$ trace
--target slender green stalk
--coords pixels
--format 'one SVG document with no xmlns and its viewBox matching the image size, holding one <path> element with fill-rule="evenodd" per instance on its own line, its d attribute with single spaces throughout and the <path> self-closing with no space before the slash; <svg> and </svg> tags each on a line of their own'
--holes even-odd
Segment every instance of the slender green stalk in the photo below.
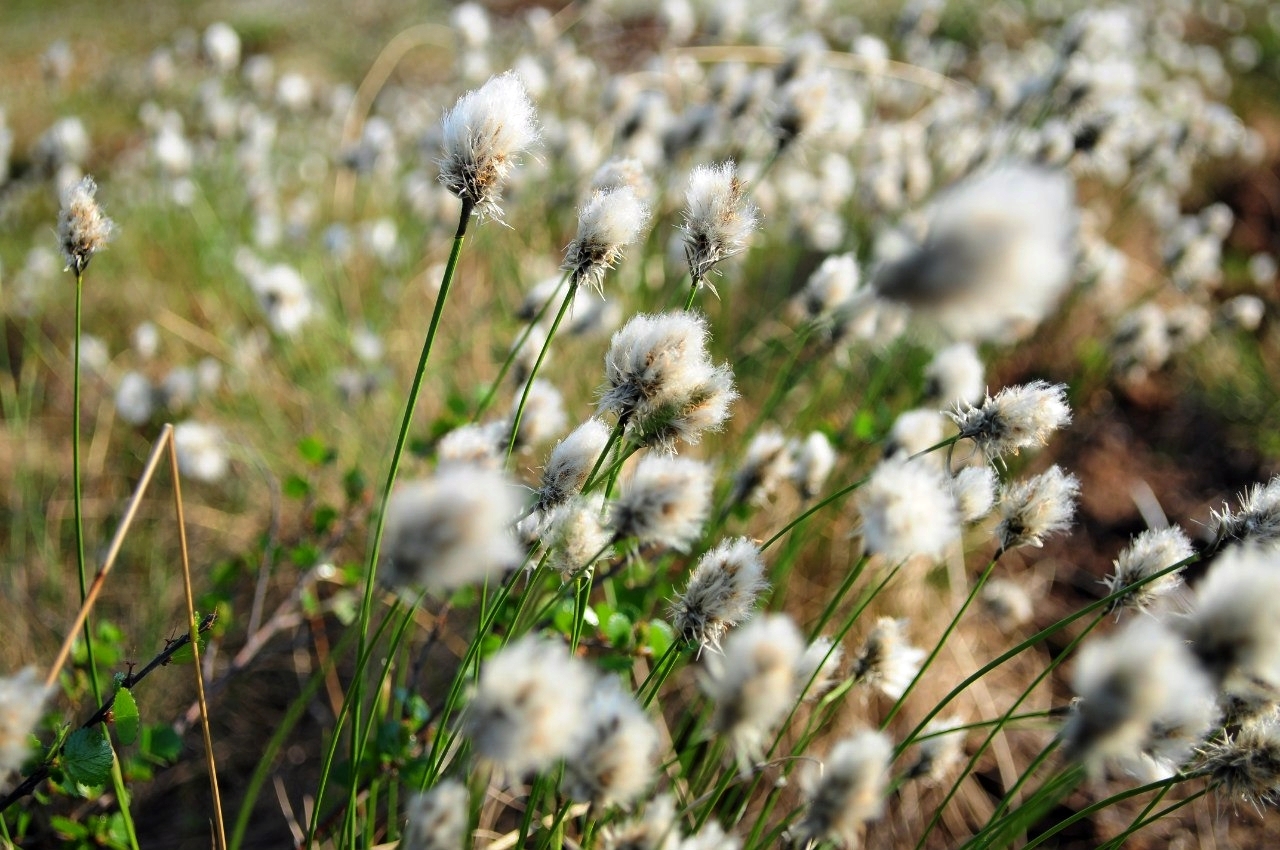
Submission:
<svg viewBox="0 0 1280 850">
<path fill-rule="evenodd" d="M 626 423 L 621 417 L 611 432 L 607 442 L 585 479 L 582 489 L 583 494 L 588 492 L 595 483 L 598 475 L 606 459 L 624 432 Z"/>
<path fill-rule="evenodd" d="M 81 356 L 83 301 L 83 270 L 77 267 L 76 274 L 74 325 L 72 440 L 73 488 L 73 505 L 76 548 L 76 559 L 81 605 L 85 600 L 88 591 L 83 510 L 81 454 Z M 102 703 L 101 687 L 96 664 L 94 644 L 92 639 L 90 618 L 86 615 L 82 629 L 86 650 L 86 661 L 95 704 Z"/>
<path fill-rule="evenodd" d="M 525 325 L 513 346 L 510 349 L 498 373 L 472 417 L 472 423 L 477 423 L 492 404 L 501 386 L 502 382 L 533 330 L 545 315 L 553 302 L 555 294 L 568 276 L 566 272 L 556 289 L 543 303 L 532 319 Z"/>
<path fill-rule="evenodd" d="M 701 283 L 701 278 L 694 277 L 690 287 L 685 301 L 683 307 L 683 311 L 688 312 L 691 310 Z"/>
<path fill-rule="evenodd" d="M 118 755 L 114 747 L 107 738 L 112 751 L 112 761 L 111 774 L 113 789 L 116 795 L 125 832 L 131 850 L 139 850 L 139 844 L 134 823 L 130 809 L 131 802 L 126 789 Z"/>
<path fill-rule="evenodd" d="M 1028 842 L 1022 850 L 1029 850 L 1042 844 L 1077 822 L 1121 801 L 1155 790 L 1160 790 L 1203 775 L 1202 774 L 1181 774 L 1118 793 L 1090 805 L 1069 816 Z M 1192 801 L 1205 794 L 1210 789 L 1206 788 L 1167 808 L 1139 826 L 1139 828 Z"/>
<path fill-rule="evenodd" d="M 887 728 L 904 704 L 906 699 L 936 658 L 963 616 L 991 575 L 999 558 L 998 552 L 973 587 L 967 597 L 910 683 L 887 714 L 880 726 L 881 731 Z"/>
<path fill-rule="evenodd" d="M 1204 796 L 1213 789 L 1214 785 L 1210 784 L 1183 799 L 1166 807 L 1150 817 L 1145 816 L 1155 804 L 1165 796 L 1171 785 L 1162 790 L 1139 818 L 1122 833 L 1103 846 L 1100 850 L 1118 850 L 1128 838 L 1138 831 L 1179 809 L 1194 802 Z"/>
<path fill-rule="evenodd" d="M 528 377 L 524 384 L 520 398 L 512 418 L 506 456 L 509 459 L 515 447 L 523 414 L 532 385 L 548 352 L 555 335 L 574 300 L 578 286 L 576 279 L 571 281 L 570 285 Z"/>
</svg>

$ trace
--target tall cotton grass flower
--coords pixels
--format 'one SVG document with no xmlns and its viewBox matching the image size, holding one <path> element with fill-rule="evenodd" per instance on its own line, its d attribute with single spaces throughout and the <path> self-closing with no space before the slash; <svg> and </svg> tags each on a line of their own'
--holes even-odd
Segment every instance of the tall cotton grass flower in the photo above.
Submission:
<svg viewBox="0 0 1280 850">
<path fill-rule="evenodd" d="M 58 220 L 58 237 L 67 268 L 78 276 L 82 274 L 95 253 L 105 248 L 115 229 L 114 223 L 103 214 L 95 198 L 97 187 L 92 177 L 86 176 L 68 190 L 63 198 Z"/>
<path fill-rule="evenodd" d="M 941 406 L 973 405 L 985 396 L 984 366 L 975 347 L 971 343 L 957 342 L 938 351 L 925 369 L 925 398 L 931 403 Z"/>
<path fill-rule="evenodd" d="M 472 582 L 477 582 L 518 564 L 523 554 L 507 527 L 522 507 L 519 490 L 498 471 L 462 464 L 443 467 L 434 477 L 401 485 L 389 499 L 381 557 L 384 579 L 396 587 L 416 587 L 433 591 L 448 591 Z"/>
<path fill-rule="evenodd" d="M 801 442 L 791 445 L 792 471 L 791 480 L 803 500 L 810 500 L 820 492 L 826 480 L 834 468 L 837 458 L 835 450 L 830 441 L 824 433 L 817 431 L 811 433 Z"/>
<path fill-rule="evenodd" d="M 803 288 L 792 300 L 793 308 L 805 320 L 825 325 L 834 325 L 839 312 L 852 300 L 859 287 L 860 272 L 856 256 L 852 253 L 828 256 L 808 278 Z"/>
<path fill-rule="evenodd" d="M 464 782 L 447 778 L 425 792 L 413 796 L 406 806 L 408 821 L 400 841 L 400 847 L 404 850 L 459 850 L 467 837 L 469 822 L 469 795 Z"/>
<path fill-rule="evenodd" d="M 621 494 L 612 507 L 610 523 L 618 539 L 635 538 L 639 543 L 661 545 L 684 552 L 699 536 L 710 509 L 712 478 L 710 470 L 704 463 L 684 458 L 649 455 L 639 461 L 631 478 L 624 486 Z"/>
<path fill-rule="evenodd" d="M 550 382 L 542 379 L 534 379 L 529 386 L 514 442 L 514 448 L 520 450 L 543 443 L 564 431 L 567 421 L 562 394 Z M 503 424 L 504 436 L 509 437 L 522 394 L 514 398 L 508 420 Z"/>
<path fill-rule="evenodd" d="M 443 156 L 439 163 L 441 184 L 464 202 L 464 206 L 484 217 L 501 220 L 501 186 L 518 162 L 519 156 L 536 142 L 538 134 L 533 106 L 518 75 L 509 71 L 487 81 L 481 88 L 467 92 L 443 118 L 442 127 Z"/>
<path fill-rule="evenodd" d="M 601 845 L 604 850 L 677 850 L 680 843 L 680 834 L 674 800 L 668 795 L 662 794 L 649 801 L 642 816 L 604 827 L 601 834 Z"/>
<path fill-rule="evenodd" d="M 1225 503 L 1222 509 L 1213 511 L 1211 521 L 1213 549 L 1217 549 L 1230 542 L 1240 542 L 1267 545 L 1280 541 L 1280 476 L 1275 476 L 1264 485 L 1254 484 L 1240 497 L 1238 509 L 1234 511 Z"/>
<path fill-rule="evenodd" d="M 1232 547 L 1217 557 L 1204 580 L 1197 585 L 1191 612 L 1179 624 L 1179 630 L 1190 643 L 1190 648 L 1219 686 L 1229 717 L 1239 720 L 1262 715 L 1280 702 L 1280 552 L 1254 547 Z"/>
<path fill-rule="evenodd" d="M 1022 585 L 1008 579 L 993 579 L 982 588 L 981 600 L 985 612 L 991 616 L 1000 630 L 1009 631 L 1030 621 L 1034 613 L 1034 605 L 1030 594 Z"/>
<path fill-rule="evenodd" d="M 804 794 L 806 805 L 805 815 L 796 829 L 797 836 L 807 842 L 829 840 L 842 847 L 851 848 L 858 844 L 860 829 L 865 822 L 878 818 L 882 813 L 889 777 L 889 769 L 894 747 L 886 734 L 877 731 L 863 730 L 838 742 L 824 761 L 822 771 L 808 774 Z"/>
<path fill-rule="evenodd" d="M 879 268 L 872 283 L 881 297 L 907 304 L 952 338 L 967 340 L 1007 340 L 1025 336 L 1047 316 L 1070 281 L 1074 259 L 1074 243 L 1078 216 L 1072 181 L 1067 175 L 1022 165 L 1005 165 L 971 177 L 941 193 L 926 212 L 927 225 L 923 241 L 913 250 Z"/>
<path fill-rule="evenodd" d="M 864 486 L 858 490 L 856 501 L 861 520 L 861 532 L 866 549 L 892 563 L 899 563 L 919 554 L 937 561 L 958 536 L 959 520 L 954 501 L 940 470 L 921 459 L 890 458 L 877 465 Z"/>
<path fill-rule="evenodd" d="M 1069 757 L 1080 758 L 1095 769 L 1107 761 L 1134 762 L 1152 750 L 1162 729 L 1198 727 L 1185 735 L 1179 752 L 1166 745 L 1163 755 L 1176 765 L 1187 759 L 1216 718 L 1212 685 L 1182 641 L 1152 619 L 1135 620 L 1114 635 L 1087 643 L 1080 652 L 1072 682 L 1079 699 L 1062 733 Z"/>
<path fill-rule="evenodd" d="M 899 415 L 891 429 L 883 451 L 885 457 L 909 457 L 925 451 L 943 441 L 946 418 L 937 411 L 929 409 L 907 410 Z M 931 460 L 936 463 L 936 454 Z"/>
<path fill-rule="evenodd" d="M 925 778 L 928 782 L 937 783 L 944 781 L 963 756 L 967 729 L 963 728 L 964 722 L 958 715 L 932 720 L 925 728 L 918 747 L 917 759 L 907 771 L 908 778 Z"/>
<path fill-rule="evenodd" d="M 748 444 L 743 462 L 734 475 L 732 501 L 735 505 L 750 502 L 761 504 L 768 500 L 790 476 L 793 461 L 788 441 L 781 431 L 775 427 L 767 426 L 759 431 Z"/>
<path fill-rule="evenodd" d="M 575 750 L 585 727 L 587 699 L 596 686 L 595 675 L 589 666 L 571 655 L 565 645 L 557 640 L 528 635 L 513 641 L 482 664 L 475 691 L 462 716 L 462 732 L 470 738 L 476 753 L 518 777 L 543 770 Z"/>
<path fill-rule="evenodd" d="M 609 438 L 609 427 L 599 419 L 590 418 L 558 443 L 552 451 L 543 472 L 537 494 L 537 510 L 543 510 L 558 505 L 574 494 L 581 490 L 592 467 L 607 445 Z"/>
<path fill-rule="evenodd" d="M 870 684 L 892 699 L 899 699 L 915 678 L 926 655 L 926 651 L 910 645 L 906 629 L 907 620 L 881 616 L 877 621 L 859 649 L 852 668 L 852 677 L 856 682 Z"/>
<path fill-rule="evenodd" d="M 1229 734 L 1215 740 L 1204 749 L 1202 767 L 1208 771 L 1215 785 L 1230 797 L 1238 798 L 1258 808 L 1274 803 L 1280 796 L 1280 723 L 1273 718 L 1263 722 L 1246 726 L 1234 734 Z"/>
<path fill-rule="evenodd" d="M 690 577 L 687 587 L 672 606 L 673 627 L 684 639 L 698 645 L 698 652 L 707 647 L 718 651 L 723 637 L 729 628 L 747 619 L 753 611 L 758 595 L 768 589 L 764 563 L 759 548 L 748 539 L 739 537 L 723 541 L 702 557 Z"/>
<path fill-rule="evenodd" d="M 10 773 L 20 770 L 30 753 L 30 738 L 43 712 L 45 703 L 51 692 L 43 683 L 35 667 L 28 667 L 11 676 L 0 678 L 0 788 L 4 787 Z"/>
<path fill-rule="evenodd" d="M 716 732 L 725 735 L 745 774 L 750 760 L 761 756 L 768 737 L 795 702 L 797 686 L 795 672 L 805 649 L 800 633 L 793 621 L 787 616 L 770 614 L 753 619 L 730 634 L 724 644 L 723 654 L 709 655 L 701 686 L 715 706 L 712 724 Z"/>
<path fill-rule="evenodd" d="M 605 361 L 606 387 L 599 403 L 599 412 L 612 412 L 627 429 L 633 442 L 671 449 L 677 440 L 696 444 L 702 431 L 719 429 L 728 417 L 731 402 L 737 397 L 728 365 L 714 365 L 706 349 L 708 331 L 705 318 L 682 311 L 656 315 L 638 314 L 613 336 Z"/>
<path fill-rule="evenodd" d="M 180 473 L 195 480 L 207 483 L 215 483 L 225 476 L 229 467 L 226 439 L 221 429 L 214 425 L 188 420 L 174 425 L 173 438 Z"/>
<path fill-rule="evenodd" d="M 1022 448 L 1043 447 L 1052 433 L 1071 422 L 1071 411 L 1066 399 L 1066 384 L 1051 385 L 1041 379 L 1026 384 L 1006 387 L 993 396 L 988 395 L 979 406 L 961 402 L 948 414 L 959 428 L 961 438 L 972 439 L 988 460 L 998 460 L 1009 454 L 1017 455 Z"/>
<path fill-rule="evenodd" d="M 599 806 L 616 805 L 627 806 L 643 794 L 653 780 L 659 740 L 655 726 L 632 696 L 624 692 L 616 681 L 611 680 L 598 687 L 588 702 L 581 743 L 565 762 L 564 786 L 569 797 Z"/>
<path fill-rule="evenodd" d="M 1104 582 L 1109 595 L 1190 558 L 1194 553 L 1194 548 L 1184 532 L 1177 525 L 1168 528 L 1147 530 L 1138 535 L 1132 542 L 1113 562 L 1113 571 Z M 1181 568 L 1131 591 L 1113 603 L 1113 608 L 1126 608 L 1145 609 L 1182 586 Z"/>
<path fill-rule="evenodd" d="M 630 186 L 595 191 L 580 210 L 578 228 L 574 239 L 567 248 L 562 268 L 570 273 L 573 285 L 588 284 L 603 295 L 603 278 L 607 271 L 614 266 L 621 257 L 623 248 L 633 243 L 641 234 L 649 219 L 649 210 Z"/>
<path fill-rule="evenodd" d="M 994 507 L 996 498 L 997 479 L 994 471 L 987 465 L 973 467 L 966 467 L 954 475 L 948 482 L 961 521 L 965 523 L 974 523 L 986 517 Z"/>
<path fill-rule="evenodd" d="M 696 167 L 691 173 L 687 190 L 683 228 L 686 257 L 695 286 L 703 283 L 708 272 L 719 262 L 744 250 L 752 233 L 757 228 L 759 215 L 756 206 L 744 195 L 744 187 L 738 178 L 735 164 L 729 161 L 717 165 Z"/>
<path fill-rule="evenodd" d="M 563 576 L 567 577 L 581 572 L 609 553 L 613 535 L 602 520 L 603 494 L 573 497 L 555 507 L 547 518 L 542 533 L 543 540 L 549 552 L 548 565 Z"/>
<path fill-rule="evenodd" d="M 797 662 L 795 670 L 795 679 L 798 687 L 802 692 L 802 699 L 813 700 L 821 697 L 836 684 L 838 672 L 844 657 L 843 647 L 823 635 L 811 642 Z"/>
<path fill-rule="evenodd" d="M 829 75 L 823 72 L 814 72 L 795 78 L 786 83 L 778 92 L 778 104 L 774 120 L 774 128 L 778 152 L 786 150 L 799 139 L 810 135 L 820 130 L 828 113 L 832 109 L 830 96 L 831 80 Z"/>
<path fill-rule="evenodd" d="M 1040 475 L 1005 486 L 1000 494 L 998 509 L 1001 519 L 994 533 L 1003 550 L 1026 545 L 1042 547 L 1045 538 L 1070 526 L 1079 492 L 1079 480 L 1074 476 L 1064 472 L 1055 464 Z"/>
</svg>

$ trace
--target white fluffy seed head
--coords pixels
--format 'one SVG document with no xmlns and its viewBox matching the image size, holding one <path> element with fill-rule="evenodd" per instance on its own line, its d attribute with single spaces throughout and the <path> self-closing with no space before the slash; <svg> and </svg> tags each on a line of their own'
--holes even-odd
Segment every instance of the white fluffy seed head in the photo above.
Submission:
<svg viewBox="0 0 1280 850">
<path fill-rule="evenodd" d="M 977 522 L 988 515 L 994 507 L 998 482 L 994 471 L 987 465 L 975 467 L 967 467 L 961 470 L 948 481 L 961 521 L 965 523 Z"/>
<path fill-rule="evenodd" d="M 755 618 L 731 633 L 725 641 L 722 654 L 708 654 L 705 674 L 701 681 L 702 688 L 715 704 L 713 728 L 727 738 L 742 767 L 747 768 L 750 760 L 761 755 L 769 735 L 795 702 L 797 687 L 795 672 L 805 647 L 798 629 L 788 616 L 771 614 Z"/>
<path fill-rule="evenodd" d="M 672 607 L 673 622 L 676 632 L 686 640 L 697 644 L 700 652 L 704 647 L 719 651 L 721 639 L 728 629 L 747 619 L 754 609 L 758 595 L 768 589 L 763 559 L 757 546 L 746 538 L 732 538 L 722 542 L 702 557 L 691 575 L 685 591 L 677 598 Z"/>
<path fill-rule="evenodd" d="M 973 440 L 989 460 L 996 460 L 1007 454 L 1017 455 L 1022 448 L 1044 447 L 1052 433 L 1071 422 L 1071 411 L 1066 399 L 1066 384 L 1052 385 L 1042 380 L 1035 380 L 1028 384 L 1006 387 L 976 406 L 961 402 L 948 414 L 960 429 L 961 436 Z"/>
<path fill-rule="evenodd" d="M 1265 722 L 1245 726 L 1234 734 L 1227 734 L 1215 740 L 1203 752 L 1203 767 L 1208 770 L 1216 786 L 1229 797 L 1236 798 L 1259 808 L 1274 803 L 1280 796 L 1280 722 L 1272 719 Z"/>
<path fill-rule="evenodd" d="M 907 633 L 907 620 L 881 617 L 877 621 L 859 649 L 852 668 L 852 675 L 855 681 L 874 686 L 892 699 L 900 698 L 917 674 L 926 654 L 924 650 L 910 645 Z"/>
<path fill-rule="evenodd" d="M 1179 763 L 1187 758 L 1216 718 L 1212 685 L 1181 640 L 1152 619 L 1139 619 L 1130 623 L 1114 635 L 1087 643 L 1080 653 L 1073 678 L 1073 687 L 1079 699 L 1063 732 L 1068 754 L 1096 769 L 1109 761 L 1134 762 L 1160 745 L 1164 755 Z M 1182 752 L 1174 753 L 1168 729 L 1181 728 Z M 1199 726 L 1193 731 L 1185 731 L 1191 726 Z"/>
<path fill-rule="evenodd" d="M 441 183 L 483 217 L 501 219 L 501 186 L 518 162 L 519 156 L 537 141 L 538 133 L 533 106 L 518 75 L 509 71 L 491 79 L 480 88 L 464 94 L 443 118 L 442 127 L 443 156 L 439 164 Z"/>
<path fill-rule="evenodd" d="M 599 419 L 591 418 L 578 427 L 556 445 L 552 451 L 543 472 L 540 486 L 537 492 L 539 509 L 554 507 L 581 489 L 587 477 L 609 440 L 609 427 Z"/>
<path fill-rule="evenodd" d="M 550 553 L 548 565 L 563 576 L 574 575 L 591 566 L 600 558 L 608 554 L 613 534 L 602 521 L 603 495 L 597 494 L 573 497 L 552 508 L 542 528 L 543 539 Z"/>
<path fill-rule="evenodd" d="M 884 450 L 884 457 L 909 457 L 938 444 L 943 440 L 946 420 L 942 414 L 932 409 L 917 409 L 906 411 L 899 415 L 891 429 Z"/>
<path fill-rule="evenodd" d="M 411 587 L 444 592 L 492 576 L 517 565 L 523 555 L 508 526 L 521 508 L 520 491 L 497 471 L 460 463 L 442 468 L 434 477 L 399 486 L 389 501 L 381 556 L 382 576 L 391 585 L 412 592 Z"/>
<path fill-rule="evenodd" d="M 173 438 L 180 474 L 202 482 L 215 483 L 225 477 L 230 465 L 226 436 L 218 426 L 189 420 L 174 425 Z"/>
<path fill-rule="evenodd" d="M 601 834 L 601 843 L 604 850 L 676 850 L 681 842 L 674 801 L 669 795 L 663 794 L 649 801 L 642 816 L 605 827 Z"/>
<path fill-rule="evenodd" d="M 44 711 L 44 705 L 52 690 L 45 687 L 38 671 L 32 667 L 28 667 L 11 676 L 0 678 L 0 789 L 5 788 L 10 774 L 20 769 L 30 754 L 30 738 Z"/>
<path fill-rule="evenodd" d="M 746 196 L 733 162 L 725 162 L 718 165 L 696 167 L 691 173 L 686 194 L 686 205 L 682 230 L 684 236 L 686 256 L 694 282 L 700 283 L 717 263 L 744 250 L 751 235 L 758 225 L 758 209 Z"/>
<path fill-rule="evenodd" d="M 878 818 L 882 812 L 894 745 L 883 732 L 864 730 L 842 740 L 834 746 L 824 762 L 820 775 L 815 771 L 807 775 L 805 784 L 806 812 L 797 830 L 799 837 L 809 841 L 829 840 L 844 848 L 857 846 L 861 827 L 865 822 Z"/>
<path fill-rule="evenodd" d="M 1077 214 L 1072 181 L 1067 175 L 1027 166 L 1003 166 L 969 178 L 941 194 L 926 213 L 926 234 L 920 246 L 878 269 L 873 285 L 882 297 L 910 305 L 918 315 L 954 339 L 977 340 L 989 339 L 1008 340 L 1025 336 L 1039 324 L 1055 306 L 1071 278 L 1074 263 Z"/>
<path fill-rule="evenodd" d="M 774 120 L 774 129 L 779 151 L 784 150 L 799 140 L 822 130 L 824 123 L 829 116 L 831 79 L 827 73 L 814 72 L 790 80 L 778 92 L 778 105 Z"/>
<path fill-rule="evenodd" d="M 792 446 L 792 482 L 803 500 L 813 499 L 821 490 L 836 463 L 837 457 L 834 447 L 824 433 L 816 431 L 811 433 L 801 442 Z"/>
<path fill-rule="evenodd" d="M 462 718 L 462 731 L 470 738 L 476 753 L 515 776 L 521 776 L 544 770 L 574 750 L 580 740 L 588 698 L 595 684 L 595 675 L 588 665 L 570 655 L 563 642 L 527 635 L 512 642 L 482 664 L 476 688 Z"/>
<path fill-rule="evenodd" d="M 1068 528 L 1074 514 L 1076 500 L 1079 494 L 1079 480 L 1074 476 L 1064 472 L 1056 464 L 1040 475 L 1010 484 L 1003 488 L 997 507 L 1001 518 L 994 534 L 1004 550 L 1026 545 L 1042 547 L 1045 538 Z"/>
<path fill-rule="evenodd" d="M 105 248 L 115 229 L 114 223 L 103 214 L 95 198 L 97 187 L 92 177 L 85 176 L 68 190 L 63 198 L 58 220 L 58 239 L 68 269 L 80 276 L 96 252 Z"/>
<path fill-rule="evenodd" d="M 654 192 L 653 184 L 647 174 L 643 164 L 639 159 L 631 157 L 615 157 L 602 164 L 593 175 L 590 187 L 591 191 L 601 191 L 624 188 L 629 188 L 641 202 L 647 204 Z"/>
<path fill-rule="evenodd" d="M 918 555 L 938 560 L 957 537 L 959 520 L 954 501 L 941 472 L 932 464 L 892 457 L 881 462 L 858 493 L 856 501 L 861 519 L 861 531 L 866 549 L 892 563 L 898 563 Z"/>
<path fill-rule="evenodd" d="M 469 823 L 469 795 L 465 784 L 457 780 L 447 778 L 425 792 L 413 796 L 406 805 L 407 825 L 401 838 L 400 846 L 406 850 L 458 850 L 464 845 Z"/>
<path fill-rule="evenodd" d="M 1211 522 L 1213 545 L 1214 550 L 1232 542 L 1268 545 L 1280 541 L 1280 476 L 1275 476 L 1265 484 L 1254 484 L 1241 497 L 1238 509 L 1234 511 L 1224 503 L 1222 510 L 1213 512 Z"/>
<path fill-rule="evenodd" d="M 985 611 L 992 616 L 997 626 L 1003 631 L 1009 631 L 1030 621 L 1034 613 L 1031 595 L 1022 585 L 1008 579 L 993 579 L 983 587 L 981 599 Z"/>
<path fill-rule="evenodd" d="M 917 759 L 908 772 L 909 778 L 921 778 L 930 784 L 943 782 L 963 757 L 966 733 L 963 720 L 956 715 L 943 718 L 936 718 L 927 725 L 919 745 Z"/>
<path fill-rule="evenodd" d="M 452 430 L 441 438 L 436 447 L 437 461 L 441 468 L 453 465 L 464 465 L 498 472 L 504 466 L 507 428 L 503 423 L 493 422 L 482 424 L 468 424 Z"/>
<path fill-rule="evenodd" d="M 761 504 L 767 501 L 792 474 L 793 460 L 786 437 L 777 427 L 766 426 L 755 435 L 748 445 L 743 463 L 734 475 L 732 500 L 734 504 L 754 503 Z"/>
<path fill-rule="evenodd" d="M 616 264 L 621 257 L 623 248 L 635 242 L 647 224 L 650 214 L 647 206 L 630 186 L 595 191 L 579 211 L 579 221 L 576 236 L 567 249 L 562 269 L 571 273 L 574 283 L 589 285 L 603 293 L 603 279 L 606 272 Z"/>
<path fill-rule="evenodd" d="M 985 394 L 984 366 L 975 347 L 969 342 L 959 342 L 943 348 L 937 352 L 925 370 L 925 396 L 928 402 L 943 407 L 976 404 Z"/>
<path fill-rule="evenodd" d="M 1113 571 L 1104 582 L 1109 595 L 1189 558 L 1194 554 L 1194 547 L 1180 527 L 1174 526 L 1168 528 L 1147 530 L 1138 535 L 1131 543 L 1113 562 Z M 1181 568 L 1142 585 L 1112 603 L 1113 608 L 1129 608 L 1144 609 L 1173 592 L 1182 585 Z"/>
<path fill-rule="evenodd" d="M 806 700 L 812 700 L 820 698 L 836 684 L 838 672 L 844 657 L 843 646 L 835 643 L 829 638 L 820 636 L 813 641 L 798 660 L 795 672 L 797 687 L 803 691 L 802 698 Z"/>
<path fill-rule="evenodd" d="M 659 740 L 656 728 L 632 696 L 623 692 L 616 682 L 610 681 L 598 687 L 588 703 L 582 740 L 575 752 L 566 760 L 564 782 L 566 792 L 572 799 L 589 802 L 596 806 L 618 805 L 627 806 L 643 794 L 653 781 Z"/>
<path fill-rule="evenodd" d="M 712 478 L 709 468 L 703 463 L 690 459 L 657 455 L 650 455 L 642 458 L 611 510 L 610 524 L 619 539 L 633 538 L 642 544 L 661 545 L 684 552 L 699 536 L 710 509 Z"/>
<path fill-rule="evenodd" d="M 851 253 L 828 256 L 808 278 L 803 289 L 793 299 L 794 308 L 805 320 L 823 324 L 833 323 L 839 310 L 849 303 L 859 286 L 860 274 L 856 256 Z"/>
<path fill-rule="evenodd" d="M 563 433 L 567 421 L 562 394 L 554 385 L 544 379 L 534 379 L 530 384 L 514 445 L 516 449 L 522 449 L 544 443 L 556 435 Z M 503 425 L 504 438 L 510 436 L 510 424 L 514 419 L 523 391 L 513 398 L 509 421 Z"/>
</svg>

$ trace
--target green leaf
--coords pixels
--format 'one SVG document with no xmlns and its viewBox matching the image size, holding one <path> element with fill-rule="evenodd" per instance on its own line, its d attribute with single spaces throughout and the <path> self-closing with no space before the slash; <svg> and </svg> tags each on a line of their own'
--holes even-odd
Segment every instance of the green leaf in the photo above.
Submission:
<svg viewBox="0 0 1280 850">
<path fill-rule="evenodd" d="M 873 413 L 866 409 L 862 409 L 856 414 L 853 425 L 854 434 L 862 441 L 869 442 L 873 440 L 876 434 L 876 419 Z"/>
<path fill-rule="evenodd" d="M 313 517 L 313 524 L 316 533 L 322 535 L 327 533 L 332 527 L 339 514 L 337 510 L 331 506 L 326 505 L 322 505 L 315 509 Z"/>
<path fill-rule="evenodd" d="M 317 466 L 326 464 L 334 460 L 337 456 L 337 451 L 327 446 L 318 437 L 304 437 L 298 444 L 298 450 L 304 459 Z"/>
<path fill-rule="evenodd" d="M 293 500 L 300 500 L 305 498 L 311 491 L 311 486 L 306 480 L 297 475 L 290 475 L 285 480 L 282 487 L 282 490 L 285 497 Z"/>
<path fill-rule="evenodd" d="M 176 762 L 182 751 L 182 739 L 173 728 L 166 724 L 155 724 L 143 728 L 141 738 L 140 747 L 147 757 L 155 762 L 164 764 Z"/>
<path fill-rule="evenodd" d="M 356 502 L 361 501 L 367 488 L 367 484 L 364 476 L 358 468 L 353 467 L 345 475 L 343 479 L 343 486 L 346 497 L 349 502 Z"/>
<path fill-rule="evenodd" d="M 121 744 L 128 745 L 134 743 L 137 737 L 139 724 L 139 713 L 136 702 L 130 690 L 126 688 L 120 688 L 116 693 L 112 709 L 117 737 Z"/>
<path fill-rule="evenodd" d="M 673 628 L 663 620 L 653 620 L 648 623 L 646 631 L 645 642 L 654 658 L 659 658 L 666 653 L 672 644 L 675 636 Z"/>
<path fill-rule="evenodd" d="M 58 836 L 63 839 L 75 840 L 87 838 L 90 833 L 86 826 L 65 816 L 55 815 L 50 818 L 50 825 Z"/>
<path fill-rule="evenodd" d="M 601 630 L 614 648 L 626 648 L 632 643 L 632 622 L 627 616 L 615 611 L 602 625 Z"/>
<path fill-rule="evenodd" d="M 170 663 L 184 664 L 192 662 L 194 658 L 194 652 L 189 642 L 187 642 L 173 653 L 170 657 Z M 198 635 L 199 645 L 199 649 L 203 652 L 207 644 L 208 638 L 207 633 L 202 633 Z M 197 620 L 199 620 L 199 614 L 197 611 Z"/>
<path fill-rule="evenodd" d="M 99 787 L 105 784 L 110 773 L 112 762 L 112 750 L 101 726 L 77 729 L 68 739 L 62 754 L 62 766 L 68 778 L 82 786 L 91 787 Z"/>
</svg>

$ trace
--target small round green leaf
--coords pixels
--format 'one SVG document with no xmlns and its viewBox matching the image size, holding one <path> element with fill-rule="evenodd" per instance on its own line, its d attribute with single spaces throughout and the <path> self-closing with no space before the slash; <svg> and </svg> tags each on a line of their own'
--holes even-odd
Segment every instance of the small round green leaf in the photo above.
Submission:
<svg viewBox="0 0 1280 850">
<path fill-rule="evenodd" d="M 121 744 L 128 745 L 134 743 L 137 737 L 139 724 L 139 713 L 136 702 L 130 690 L 122 688 L 117 691 L 113 704 L 113 713 L 117 738 Z"/>
<path fill-rule="evenodd" d="M 81 728 L 72 733 L 68 738 L 62 752 L 62 766 L 68 778 L 82 786 L 89 787 L 99 787 L 104 785 L 109 777 L 113 759 L 111 747 L 101 727 L 95 726 L 90 728 Z"/>
</svg>

